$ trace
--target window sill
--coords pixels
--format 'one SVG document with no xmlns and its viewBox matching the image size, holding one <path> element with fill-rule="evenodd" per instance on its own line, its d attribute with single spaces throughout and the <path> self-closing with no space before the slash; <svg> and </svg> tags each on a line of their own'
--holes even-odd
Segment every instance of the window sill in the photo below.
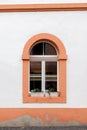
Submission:
<svg viewBox="0 0 87 130">
<path fill-rule="evenodd" d="M 29 96 L 34 97 L 56 97 L 60 96 L 60 92 L 31 92 L 30 91 Z"/>
<path fill-rule="evenodd" d="M 66 97 L 60 96 L 62 95 L 58 96 L 35 96 L 37 95 L 33 96 L 29 95 L 23 99 L 23 103 L 66 103 Z"/>
<path fill-rule="evenodd" d="M 27 100 L 23 100 L 23 103 L 66 103 L 66 98 L 64 97 L 59 96 L 61 97 L 33 97 L 29 96 L 25 99 Z"/>
</svg>

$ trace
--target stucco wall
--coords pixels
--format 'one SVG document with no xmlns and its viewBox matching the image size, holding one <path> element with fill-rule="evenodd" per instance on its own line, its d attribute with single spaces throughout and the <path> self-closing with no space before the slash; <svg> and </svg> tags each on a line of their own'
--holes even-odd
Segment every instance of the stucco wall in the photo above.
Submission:
<svg viewBox="0 0 87 130">
<path fill-rule="evenodd" d="M 25 3 L 29 4 L 30 3 L 35 3 L 33 4 L 38 3 L 78 3 L 87 2 L 87 0 L 43 0 L 45 1 L 41 0 L 0 0 L 0 3 L 7 4 L 5 3 L 9 4 L 7 3 L 11 4 L 12 2 L 14 4 L 19 3 L 24 4 Z"/>
<path fill-rule="evenodd" d="M 37 12 L 15 13 L 0 13 L 0 106 L 1 108 L 5 107 L 26 108 L 51 108 L 61 108 L 59 107 L 65 108 L 72 107 L 70 108 L 77 107 L 87 107 L 87 57 L 86 59 L 87 53 L 87 11 L 80 12 L 80 11 L 75 12 L 69 11 L 71 12 Z M 29 104 L 31 103 L 23 104 L 22 101 L 22 61 L 21 59 L 23 48 L 28 39 L 35 35 L 39 33 L 50 33 L 57 36 L 64 44 L 65 47 L 67 52 L 68 57 L 67 64 L 67 103 L 65 104 L 58 104 L 60 103 L 54 104 L 44 104 L 46 103 L 40 104 Z"/>
</svg>

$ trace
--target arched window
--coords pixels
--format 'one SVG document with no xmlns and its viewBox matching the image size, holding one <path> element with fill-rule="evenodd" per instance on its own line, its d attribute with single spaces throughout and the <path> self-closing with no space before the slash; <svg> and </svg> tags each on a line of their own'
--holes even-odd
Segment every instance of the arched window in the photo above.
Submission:
<svg viewBox="0 0 87 130">
<path fill-rule="evenodd" d="M 23 102 L 27 103 L 28 102 L 59 102 L 63 103 L 66 102 L 66 58 L 67 60 L 66 52 L 64 46 L 60 40 L 56 37 L 50 34 L 38 34 L 30 39 L 26 44 L 24 48 L 22 57 L 23 61 Z"/>
<path fill-rule="evenodd" d="M 50 42 L 42 40 L 43 41 L 40 41 L 36 43 L 35 44 L 32 48 L 30 52 L 30 90 L 28 91 L 32 92 L 36 92 L 34 91 L 39 92 L 37 91 L 41 92 L 44 92 L 44 96 L 45 96 L 45 92 L 57 92 L 58 90 L 57 80 L 58 82 L 57 77 L 58 79 L 57 70 L 57 52 L 54 46 Z"/>
</svg>

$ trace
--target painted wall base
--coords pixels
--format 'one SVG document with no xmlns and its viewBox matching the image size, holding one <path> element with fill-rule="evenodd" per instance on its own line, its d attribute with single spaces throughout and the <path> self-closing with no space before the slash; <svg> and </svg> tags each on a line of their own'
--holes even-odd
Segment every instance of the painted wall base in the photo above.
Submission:
<svg viewBox="0 0 87 130">
<path fill-rule="evenodd" d="M 26 108 L 28 109 L 24 108 L 1 108 L 0 111 L 0 127 L 13 127 L 30 126 L 78 126 L 87 125 L 87 108 Z"/>
</svg>

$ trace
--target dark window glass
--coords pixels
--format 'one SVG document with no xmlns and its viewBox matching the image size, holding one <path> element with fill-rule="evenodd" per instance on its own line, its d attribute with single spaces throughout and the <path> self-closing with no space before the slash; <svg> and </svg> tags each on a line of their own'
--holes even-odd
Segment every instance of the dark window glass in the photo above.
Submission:
<svg viewBox="0 0 87 130">
<path fill-rule="evenodd" d="M 46 42 L 41 42 L 37 44 L 32 48 L 32 49 L 30 53 L 30 55 L 57 55 L 57 53 L 54 47 L 50 44 Z"/>
<path fill-rule="evenodd" d="M 37 92 L 41 91 L 41 62 L 30 62 L 30 91 L 35 92 Z"/>
<path fill-rule="evenodd" d="M 45 89 L 49 91 L 53 92 L 57 91 L 57 62 L 46 62 L 46 69 L 45 82 Z"/>
<path fill-rule="evenodd" d="M 57 73 L 57 62 L 46 62 L 46 74 L 48 75 L 52 74 L 50 75 L 56 75 Z"/>
<path fill-rule="evenodd" d="M 57 90 L 57 82 L 55 81 L 46 81 L 45 85 L 45 89 L 51 92 L 56 92 Z"/>
<path fill-rule="evenodd" d="M 46 43 L 44 45 L 44 54 L 47 55 L 57 55 L 55 48 L 50 44 Z"/>
<path fill-rule="evenodd" d="M 30 54 L 33 55 L 43 55 L 43 44 L 41 43 L 39 43 L 35 45 L 32 49 Z"/>
<path fill-rule="evenodd" d="M 34 81 L 36 80 L 31 80 L 30 83 L 30 91 L 33 92 L 41 92 L 41 80 L 38 80 Z"/>
<path fill-rule="evenodd" d="M 41 62 L 30 62 L 30 74 L 41 74 Z"/>
</svg>

